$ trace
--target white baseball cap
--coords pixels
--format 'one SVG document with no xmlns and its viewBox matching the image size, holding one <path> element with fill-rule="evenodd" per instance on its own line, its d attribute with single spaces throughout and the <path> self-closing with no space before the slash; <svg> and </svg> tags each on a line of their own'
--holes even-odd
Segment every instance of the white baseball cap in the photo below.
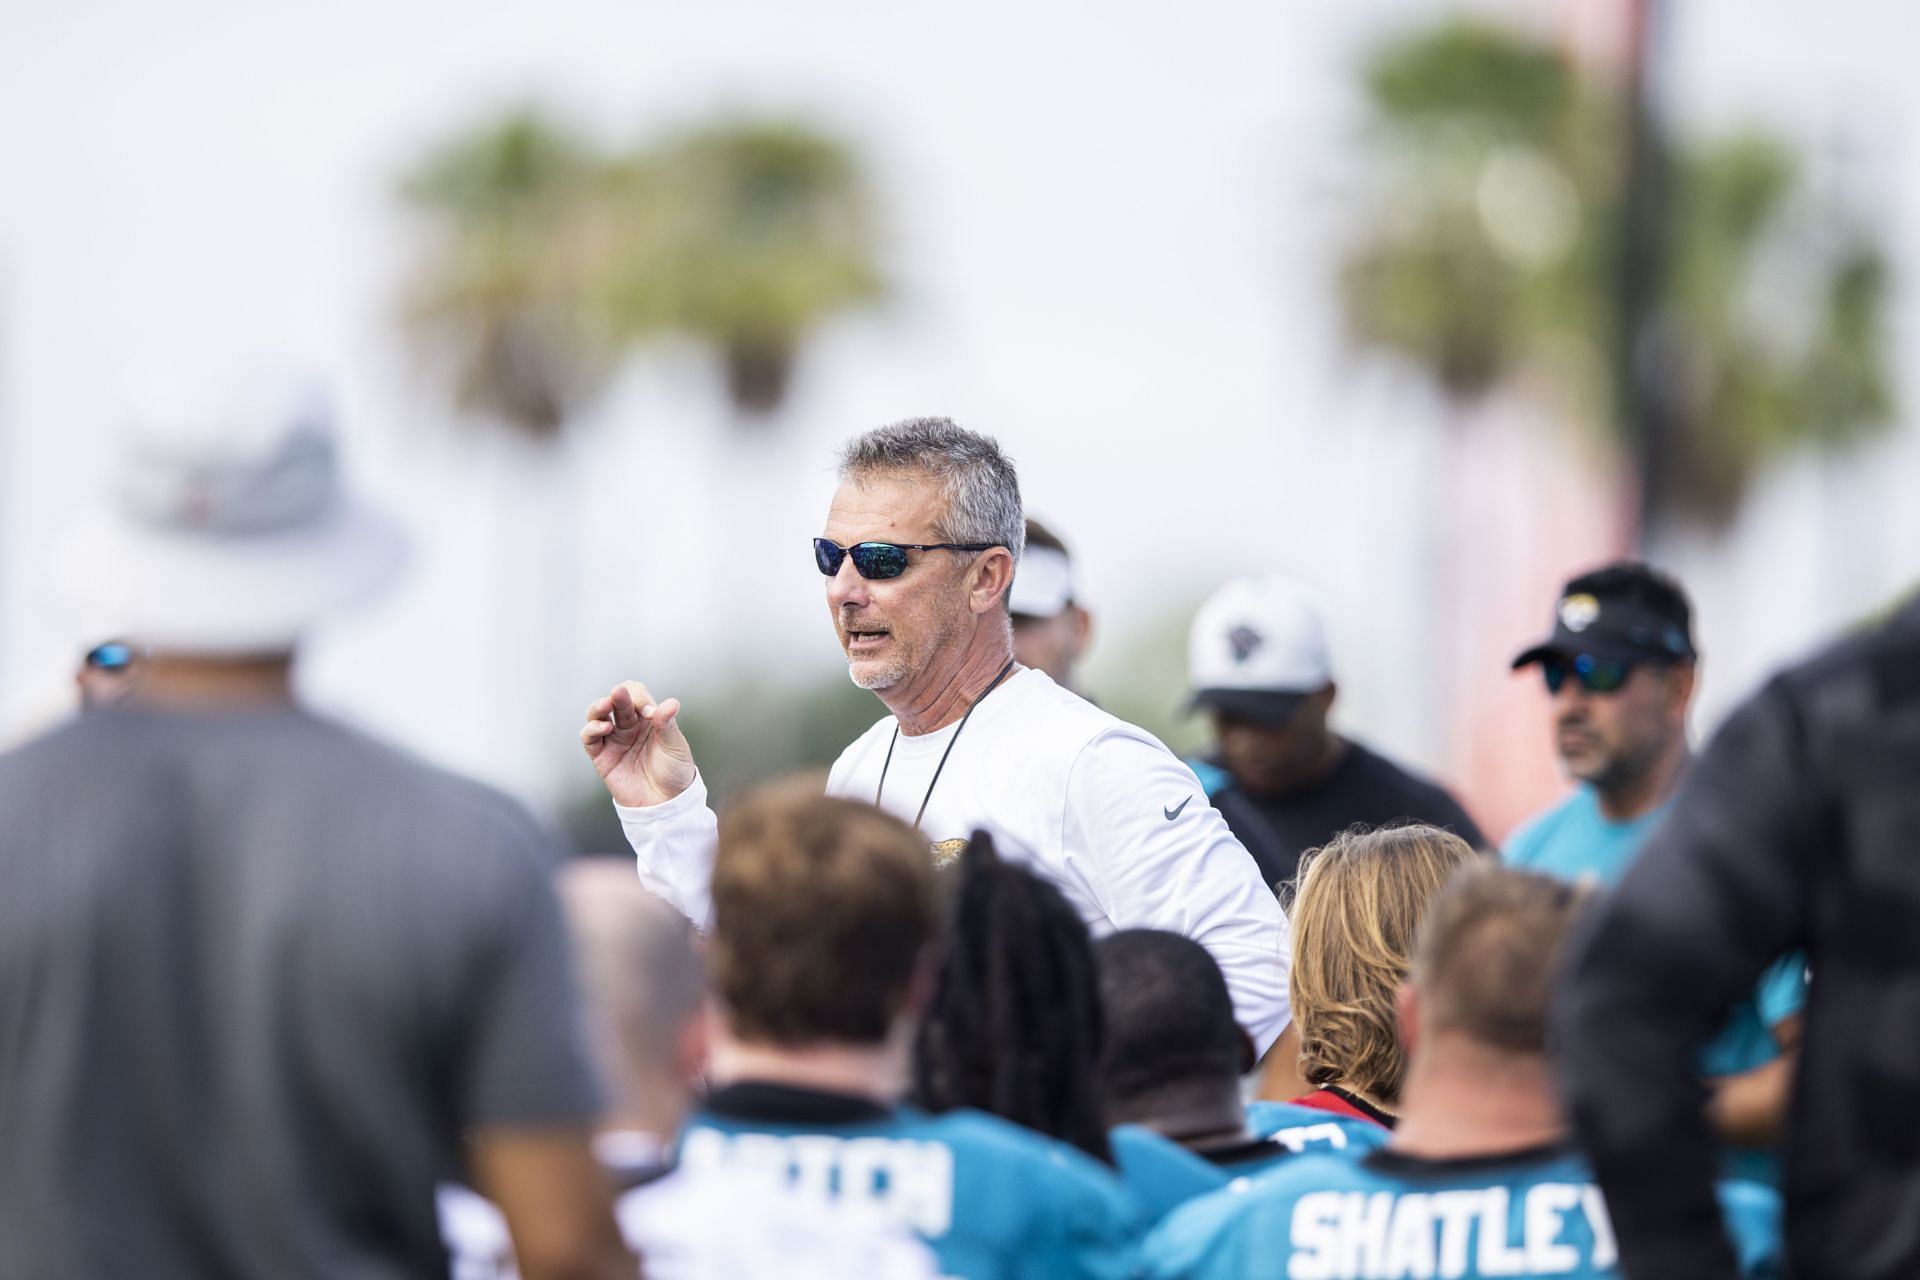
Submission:
<svg viewBox="0 0 1920 1280">
<path fill-rule="evenodd" d="M 121 451 L 114 497 L 81 521 L 53 559 L 55 586 L 77 614 L 115 617 L 120 633 L 153 649 L 210 656 L 235 656 L 288 651 L 311 626 L 374 593 L 398 575 L 406 542 L 397 522 L 348 495 L 341 484 L 332 416 L 317 383 L 276 368 L 255 366 L 209 401 L 155 395 L 136 411 Z"/>
<path fill-rule="evenodd" d="M 1189 643 L 1191 707 L 1210 707 L 1262 721 L 1277 722 L 1289 718 L 1302 701 L 1332 683 L 1331 663 L 1322 622 L 1310 600 L 1297 584 L 1283 577 L 1242 578 L 1224 585 L 1200 607 L 1193 620 Z"/>
</svg>

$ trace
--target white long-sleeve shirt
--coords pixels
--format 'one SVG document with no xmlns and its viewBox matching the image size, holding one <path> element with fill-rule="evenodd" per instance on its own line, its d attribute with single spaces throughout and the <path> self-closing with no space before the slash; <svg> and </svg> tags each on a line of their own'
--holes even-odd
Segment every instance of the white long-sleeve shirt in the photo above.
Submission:
<svg viewBox="0 0 1920 1280">
<path fill-rule="evenodd" d="M 1262 1053 L 1288 1024 L 1290 948 L 1287 921 L 1249 853 L 1237 842 L 1191 770 L 1151 735 L 1061 688 L 1040 671 L 1027 669 L 1012 676 L 980 701 L 956 743 L 959 722 L 927 735 L 895 737 L 896 719 L 884 717 L 843 752 L 829 774 L 827 793 L 876 803 L 911 822 L 925 798 L 921 827 L 941 862 L 956 857 L 974 829 L 987 829 L 1003 857 L 1029 866 L 1057 886 L 1097 934 L 1121 928 L 1156 928 L 1183 934 L 1205 945 L 1222 968 L 1240 1021 Z M 709 886 L 717 826 L 699 779 L 684 793 L 656 807 L 616 807 L 646 885 L 704 927 L 710 911 Z M 953 748 L 936 782 L 934 772 L 949 743 Z"/>
</svg>

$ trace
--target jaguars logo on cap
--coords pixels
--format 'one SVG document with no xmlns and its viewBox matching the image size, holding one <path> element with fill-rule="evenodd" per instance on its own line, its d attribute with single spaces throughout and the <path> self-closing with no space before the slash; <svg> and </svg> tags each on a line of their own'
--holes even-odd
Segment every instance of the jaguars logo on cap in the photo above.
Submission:
<svg viewBox="0 0 1920 1280">
<path fill-rule="evenodd" d="M 1583 593 L 1565 596 L 1559 603 L 1557 612 L 1560 621 L 1568 630 L 1577 633 L 1584 631 L 1598 619 L 1600 612 L 1600 603 L 1594 595 Z"/>
<path fill-rule="evenodd" d="M 1239 624 L 1227 633 L 1227 638 L 1235 663 L 1245 663 L 1264 643 L 1264 637 L 1258 632 L 1244 624 Z"/>
<path fill-rule="evenodd" d="M 942 870 L 954 864 L 966 850 L 968 840 L 956 838 L 934 842 L 931 846 L 931 852 L 936 870 Z"/>
</svg>

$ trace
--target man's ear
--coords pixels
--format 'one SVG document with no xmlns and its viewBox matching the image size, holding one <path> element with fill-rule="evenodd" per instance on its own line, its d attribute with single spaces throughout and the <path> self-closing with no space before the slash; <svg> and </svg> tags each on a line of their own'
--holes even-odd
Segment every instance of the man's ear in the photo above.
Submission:
<svg viewBox="0 0 1920 1280">
<path fill-rule="evenodd" d="M 1697 671 L 1695 663 L 1689 661 L 1676 664 L 1669 672 L 1670 690 L 1678 710 L 1684 712 L 1690 701 L 1696 685 Z"/>
<path fill-rule="evenodd" d="M 980 614 L 1002 607 L 1014 574 L 1014 562 L 1010 551 L 1003 547 L 996 546 L 978 554 L 973 567 L 970 584 L 970 604 L 973 612 Z"/>
<path fill-rule="evenodd" d="M 1071 630 L 1071 654 L 1076 660 L 1083 657 L 1089 646 L 1092 632 L 1092 620 L 1089 611 L 1077 604 L 1069 604 L 1068 608 Z"/>
<path fill-rule="evenodd" d="M 1317 705 L 1317 712 L 1320 719 L 1325 719 L 1328 715 L 1337 698 L 1337 684 L 1330 681 L 1325 687 L 1311 696 Z"/>
<path fill-rule="evenodd" d="M 682 1081 L 691 1084 L 701 1078 L 707 1069 L 711 1046 L 711 1027 L 708 1011 L 704 1006 L 684 1021 L 674 1042 L 674 1069 Z"/>
<path fill-rule="evenodd" d="M 1395 1004 L 1397 1028 L 1402 1050 L 1403 1061 L 1410 1060 L 1419 1038 L 1419 1018 L 1420 1008 L 1418 996 L 1412 982 L 1403 982 L 1395 992 Z"/>
</svg>

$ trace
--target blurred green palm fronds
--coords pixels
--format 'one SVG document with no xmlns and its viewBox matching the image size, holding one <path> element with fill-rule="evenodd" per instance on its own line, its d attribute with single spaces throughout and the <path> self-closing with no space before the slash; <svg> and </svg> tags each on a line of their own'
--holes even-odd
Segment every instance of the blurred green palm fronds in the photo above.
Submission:
<svg viewBox="0 0 1920 1280">
<path fill-rule="evenodd" d="M 1618 407 L 1617 271 L 1628 100 L 1620 84 L 1579 71 L 1554 47 L 1482 20 L 1456 20 L 1388 43 L 1365 66 L 1371 202 L 1341 264 L 1340 291 L 1349 332 L 1360 345 L 1392 352 L 1429 374 L 1450 397 L 1469 401 L 1499 386 L 1525 384 L 1623 446 L 1628 425 Z M 1659 367 L 1669 407 L 1673 514 L 1724 524 L 1764 465 L 1795 448 L 1837 445 L 1886 426 L 1895 408 L 1887 364 L 1888 261 L 1857 211 L 1815 189 L 1795 148 L 1782 138 L 1752 130 L 1704 141 L 1656 134 L 1668 186 L 1665 268 L 1655 285 Z"/>
<path fill-rule="evenodd" d="M 524 107 L 483 123 L 434 149 L 401 184 L 403 196 L 425 233 L 405 289 L 404 325 L 432 366 L 446 376 L 455 405 L 541 437 L 553 434 L 585 407 L 635 346 L 673 334 L 713 348 L 723 362 L 729 396 L 740 409 L 764 414 L 782 403 L 796 357 L 809 336 L 832 316 L 885 297 L 886 282 L 878 261 L 876 205 L 858 155 L 845 143 L 800 122 L 726 118 L 627 149 L 601 146 L 536 110 Z"/>
</svg>

